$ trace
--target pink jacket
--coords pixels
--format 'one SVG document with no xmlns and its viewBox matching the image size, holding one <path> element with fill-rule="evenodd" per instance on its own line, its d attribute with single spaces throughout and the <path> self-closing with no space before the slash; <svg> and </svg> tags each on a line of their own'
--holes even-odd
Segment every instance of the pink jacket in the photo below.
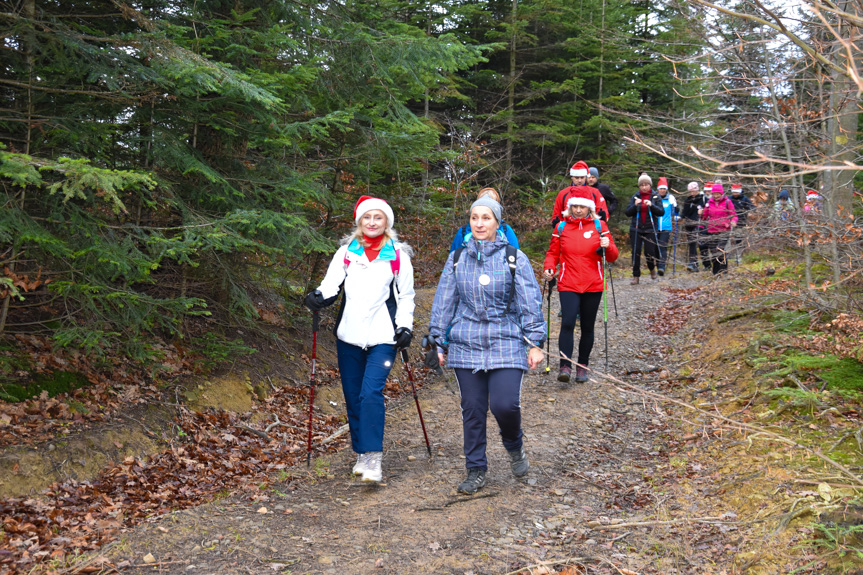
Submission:
<svg viewBox="0 0 863 575">
<path fill-rule="evenodd" d="M 727 196 L 723 195 L 717 202 L 712 195 L 709 199 L 707 205 L 704 209 L 700 219 L 707 221 L 707 233 L 711 234 L 730 230 L 732 223 L 736 226 L 738 219 L 733 203 Z"/>
</svg>

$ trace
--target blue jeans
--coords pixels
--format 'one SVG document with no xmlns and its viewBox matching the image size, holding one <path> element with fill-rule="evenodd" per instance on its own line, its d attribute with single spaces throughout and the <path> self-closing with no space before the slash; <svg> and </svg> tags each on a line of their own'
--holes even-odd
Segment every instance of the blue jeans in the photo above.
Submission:
<svg viewBox="0 0 863 575">
<path fill-rule="evenodd" d="M 519 450 L 522 446 L 521 411 L 520 401 L 521 387 L 524 371 L 513 368 L 505 368 L 473 372 L 469 369 L 455 368 L 455 373 L 460 389 L 464 439 L 464 449 L 467 469 L 476 468 L 487 470 L 486 446 L 487 442 L 487 413 L 490 407 L 499 427 L 504 447 L 509 451 Z"/>
<path fill-rule="evenodd" d="M 384 385 L 395 360 L 396 352 L 394 345 L 381 344 L 365 349 L 337 340 L 338 362 L 347 411 L 352 447 L 357 454 L 382 450 L 385 416 Z"/>
</svg>

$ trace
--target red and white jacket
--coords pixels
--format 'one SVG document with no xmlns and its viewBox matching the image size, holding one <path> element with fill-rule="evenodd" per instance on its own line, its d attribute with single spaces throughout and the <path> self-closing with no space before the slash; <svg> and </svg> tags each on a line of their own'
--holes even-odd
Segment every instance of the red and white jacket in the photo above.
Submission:
<svg viewBox="0 0 863 575">
<path fill-rule="evenodd" d="M 555 227 L 546 256 L 543 270 L 555 270 L 560 263 L 560 273 L 558 281 L 559 291 L 569 291 L 578 293 L 603 292 L 603 280 L 602 257 L 598 250 L 600 246 L 600 236 L 596 229 L 595 220 L 600 222 L 600 233 L 609 238 L 610 243 L 606 251 L 606 262 L 614 262 L 618 257 L 618 250 L 604 221 L 567 216 L 565 220 Z"/>
</svg>

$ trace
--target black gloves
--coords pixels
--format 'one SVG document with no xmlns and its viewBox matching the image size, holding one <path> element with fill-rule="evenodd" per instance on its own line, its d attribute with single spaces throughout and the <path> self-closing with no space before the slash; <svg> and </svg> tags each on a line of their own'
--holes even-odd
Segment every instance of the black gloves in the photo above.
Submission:
<svg viewBox="0 0 863 575">
<path fill-rule="evenodd" d="M 437 347 L 442 347 L 433 335 L 427 333 L 422 339 L 421 344 L 422 348 L 427 350 L 430 349 L 434 350 L 436 354 Z"/>
<path fill-rule="evenodd" d="M 321 292 L 319 290 L 315 290 L 307 295 L 304 302 L 307 308 L 314 312 L 317 312 L 327 306 Z"/>
<path fill-rule="evenodd" d="M 440 365 L 439 359 L 436 347 L 431 347 L 425 354 L 424 361 L 424 365 L 431 370 L 439 374 L 443 374 L 443 370 Z"/>
<path fill-rule="evenodd" d="M 396 329 L 395 334 L 395 345 L 396 349 L 400 350 L 408 348 L 412 340 L 412 333 L 410 329 L 402 327 Z"/>
</svg>

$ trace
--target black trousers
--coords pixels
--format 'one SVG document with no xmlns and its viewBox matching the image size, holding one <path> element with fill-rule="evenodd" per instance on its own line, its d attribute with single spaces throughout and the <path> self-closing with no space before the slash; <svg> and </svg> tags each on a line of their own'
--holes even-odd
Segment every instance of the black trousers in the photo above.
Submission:
<svg viewBox="0 0 863 575">
<path fill-rule="evenodd" d="M 574 343 L 574 332 L 576 320 L 580 321 L 581 331 L 578 348 L 577 363 L 587 366 L 594 342 L 595 325 L 599 307 L 602 300 L 603 292 L 590 292 L 580 293 L 565 291 L 559 291 L 562 315 L 559 336 L 559 349 L 568 358 L 572 358 Z M 570 361 L 561 357 L 560 366 L 572 366 Z"/>
<path fill-rule="evenodd" d="M 487 414 L 490 409 L 498 424 L 503 444 L 508 451 L 521 450 L 523 433 L 521 427 L 521 388 L 524 370 L 512 368 L 505 368 L 474 372 L 470 369 L 454 368 L 460 391 L 463 426 L 463 438 L 467 469 L 476 468 L 487 470 L 486 446 L 487 442 Z"/>
<path fill-rule="evenodd" d="M 641 273 L 640 267 L 641 263 L 641 252 L 643 248 L 648 270 L 652 270 L 657 266 L 659 258 L 659 247 L 657 243 L 657 237 L 652 227 L 648 228 L 639 228 L 634 231 L 631 230 L 633 277 L 640 277 Z"/>
<path fill-rule="evenodd" d="M 727 271 L 728 265 L 727 258 L 727 254 L 725 250 L 725 246 L 728 241 L 729 237 L 727 232 L 719 232 L 706 234 L 705 244 L 709 252 L 712 273 L 715 275 Z"/>
<path fill-rule="evenodd" d="M 659 244 L 658 245 L 659 258 L 658 267 L 661 270 L 665 270 L 668 257 L 669 242 L 671 238 L 671 231 L 658 231 L 657 234 Z"/>
</svg>

